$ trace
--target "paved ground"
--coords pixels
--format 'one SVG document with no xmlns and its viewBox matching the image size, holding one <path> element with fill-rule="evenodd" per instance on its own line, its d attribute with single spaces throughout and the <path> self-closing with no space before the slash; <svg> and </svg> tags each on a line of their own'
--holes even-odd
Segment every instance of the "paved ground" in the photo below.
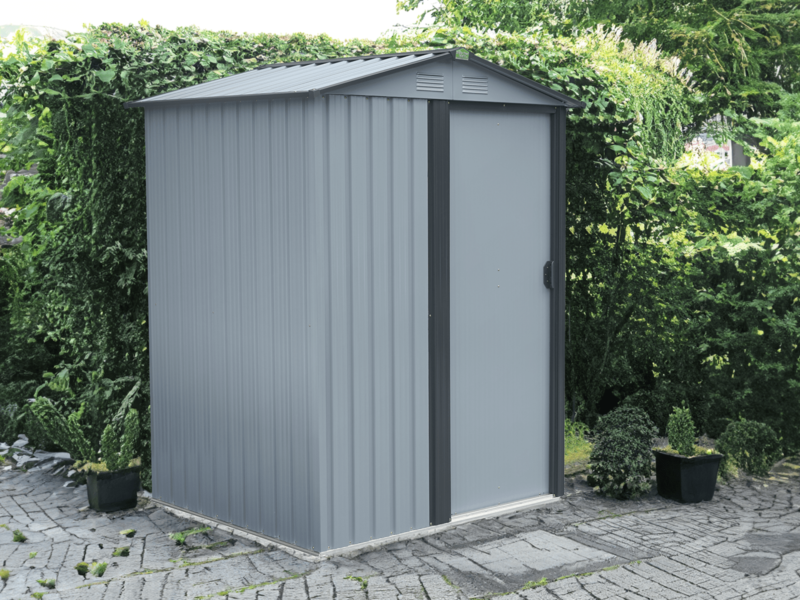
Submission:
<svg viewBox="0 0 800 600">
<path fill-rule="evenodd" d="M 800 489 L 795 477 L 779 481 L 742 481 L 720 488 L 713 502 L 684 506 L 652 496 L 632 503 L 603 500 L 573 479 L 568 497 L 556 505 L 466 525 L 436 536 L 397 544 L 348 559 L 338 558 L 311 564 L 282 552 L 214 531 L 188 536 L 186 546 L 178 546 L 166 534 L 196 526 L 152 506 L 106 516 L 82 509 L 87 504 L 85 487 L 63 488 L 65 479 L 47 472 L 0 471 L 0 565 L 11 573 L 6 583 L 0 582 L 0 599 L 30 599 L 32 592 L 45 592 L 46 600 L 187 599 L 217 597 L 295 600 L 320 599 L 449 599 L 483 598 L 506 593 L 506 599 L 661 599 L 686 598 L 778 600 L 800 598 L 800 512 L 793 502 Z M 103 576 L 81 576 L 74 567 L 79 561 L 109 563 Z M 129 546 L 129 556 L 113 557 L 114 549 Z M 15 528 L 29 538 L 22 543 L 12 541 Z M 55 579 L 54 591 L 40 585 L 39 580 Z M 120 530 L 136 529 L 131 539 L 119 534 Z M 547 585 L 533 586 L 544 578 Z"/>
</svg>

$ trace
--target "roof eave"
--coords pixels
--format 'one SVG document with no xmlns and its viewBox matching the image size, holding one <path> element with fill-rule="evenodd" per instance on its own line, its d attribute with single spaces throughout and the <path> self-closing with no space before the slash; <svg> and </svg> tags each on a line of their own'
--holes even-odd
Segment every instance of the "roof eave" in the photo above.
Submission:
<svg viewBox="0 0 800 600">
<path fill-rule="evenodd" d="M 123 104 L 124 108 L 128 109 L 135 108 L 144 108 L 156 106 L 191 104 L 220 103 L 246 101 L 250 100 L 267 99 L 312 98 L 317 90 L 311 90 L 285 93 L 262 94 L 193 98 L 188 98 L 166 99 L 158 100 L 156 96 L 135 101 L 130 101 Z"/>
</svg>

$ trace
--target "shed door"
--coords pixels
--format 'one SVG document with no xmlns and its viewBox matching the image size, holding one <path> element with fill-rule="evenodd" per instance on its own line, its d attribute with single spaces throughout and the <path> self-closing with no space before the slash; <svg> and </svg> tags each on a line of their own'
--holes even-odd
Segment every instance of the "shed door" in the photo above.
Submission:
<svg viewBox="0 0 800 600">
<path fill-rule="evenodd" d="M 450 107 L 450 166 L 451 430 L 451 504 L 454 515 L 548 493 L 549 469 L 549 400 L 550 292 L 543 284 L 543 266 L 550 256 L 550 116 L 519 107 L 452 103 Z"/>
</svg>

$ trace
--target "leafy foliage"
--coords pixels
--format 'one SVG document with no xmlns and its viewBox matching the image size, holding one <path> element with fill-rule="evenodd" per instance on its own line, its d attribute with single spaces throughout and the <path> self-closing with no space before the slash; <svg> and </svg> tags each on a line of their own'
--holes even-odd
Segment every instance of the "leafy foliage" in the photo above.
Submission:
<svg viewBox="0 0 800 600">
<path fill-rule="evenodd" d="M 21 531 L 17 529 L 12 532 L 13 534 L 13 541 L 19 543 L 24 543 L 28 539 Z"/>
<path fill-rule="evenodd" d="M 112 424 L 106 426 L 101 438 L 101 448 L 103 461 L 109 471 L 115 471 L 120 469 L 123 464 L 119 455 L 120 447 L 119 440 Z"/>
<path fill-rule="evenodd" d="M 742 419 L 731 423 L 717 440 L 716 445 L 717 450 L 724 454 L 726 463 L 731 460 L 740 468 L 751 475 L 766 476 L 776 461 L 780 459 L 782 455 L 780 442 L 774 430 L 770 427 L 762 423 Z"/>
<path fill-rule="evenodd" d="M 627 37 L 637 42 L 655 39 L 663 50 L 680 58 L 694 74 L 700 88 L 707 96 L 707 115 L 713 115 L 728 111 L 760 116 L 775 116 L 781 91 L 797 91 L 800 83 L 800 4 L 792 0 L 722 0 L 679 2 L 672 0 L 594 0 L 588 8 L 584 23 L 611 23 L 622 26 Z"/>
<path fill-rule="evenodd" d="M 117 432 L 111 423 L 106 426 L 101 439 L 101 444 L 103 461 L 109 471 L 115 471 L 123 469 L 129 466 L 135 455 L 135 448 L 140 437 L 139 416 L 135 409 L 130 409 L 124 420 L 124 432 L 121 443 Z"/>
<path fill-rule="evenodd" d="M 645 412 L 637 407 L 623 406 L 600 418 L 595 430 L 595 442 L 591 457 L 591 474 L 588 481 L 598 492 L 611 497 L 621 499 L 634 498 L 650 491 L 651 459 L 652 442 L 657 430 Z"/>
<path fill-rule="evenodd" d="M 685 407 L 675 407 L 669 419 L 667 426 L 667 433 L 670 446 L 679 454 L 686 456 L 692 456 L 695 452 L 695 427 L 689 409 Z"/>
<path fill-rule="evenodd" d="M 65 419 L 62 414 L 57 411 L 50 400 L 45 397 L 40 397 L 32 405 L 31 409 L 50 439 L 55 440 L 61 447 L 65 449 L 76 459 L 91 461 L 95 460 L 95 453 L 84 435 L 79 422 L 83 412 L 83 407 L 77 412 Z"/>
<path fill-rule="evenodd" d="M 137 444 L 140 438 L 140 424 L 138 411 L 135 409 L 130 409 L 125 418 L 124 425 L 124 431 L 120 453 L 120 461 L 124 467 L 134 460 Z"/>
<path fill-rule="evenodd" d="M 672 167 L 665 170 L 640 153 L 618 158 L 628 168 L 614 181 L 619 194 L 635 194 L 638 177 L 652 176 L 655 193 L 647 209 L 660 226 L 657 240 L 665 254 L 659 268 L 670 275 L 670 283 L 651 290 L 654 305 L 641 329 L 655 342 L 635 349 L 652 373 L 630 400 L 642 400 L 641 390 L 651 390 L 648 402 L 655 413 L 666 413 L 665 399 L 686 399 L 700 428 L 716 438 L 730 420 L 740 415 L 769 424 L 780 433 L 785 449 L 800 447 L 800 406 L 797 402 L 800 314 L 796 298 L 800 298 L 797 227 L 800 216 L 800 170 L 800 125 L 773 120 L 749 120 L 747 125 L 762 138 L 761 151 L 749 168 L 739 167 L 722 171 Z"/>
</svg>

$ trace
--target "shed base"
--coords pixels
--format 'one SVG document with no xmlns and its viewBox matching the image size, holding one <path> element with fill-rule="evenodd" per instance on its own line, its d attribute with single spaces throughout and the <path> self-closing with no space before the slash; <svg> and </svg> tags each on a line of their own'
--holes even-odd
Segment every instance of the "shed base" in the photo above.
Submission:
<svg viewBox="0 0 800 600">
<path fill-rule="evenodd" d="M 440 533 L 470 522 L 501 516 L 544 506 L 561 500 L 552 494 L 546 494 L 536 497 L 452 516 L 451 521 L 442 525 L 431 526 L 339 548 L 318 552 L 314 552 L 265 535 L 253 532 L 173 505 L 163 501 L 152 498 L 152 502 L 173 515 L 191 520 L 244 538 L 264 546 L 273 546 L 289 554 L 309 562 L 319 562 L 336 556 L 352 557 L 397 542 L 406 541 Z"/>
</svg>

